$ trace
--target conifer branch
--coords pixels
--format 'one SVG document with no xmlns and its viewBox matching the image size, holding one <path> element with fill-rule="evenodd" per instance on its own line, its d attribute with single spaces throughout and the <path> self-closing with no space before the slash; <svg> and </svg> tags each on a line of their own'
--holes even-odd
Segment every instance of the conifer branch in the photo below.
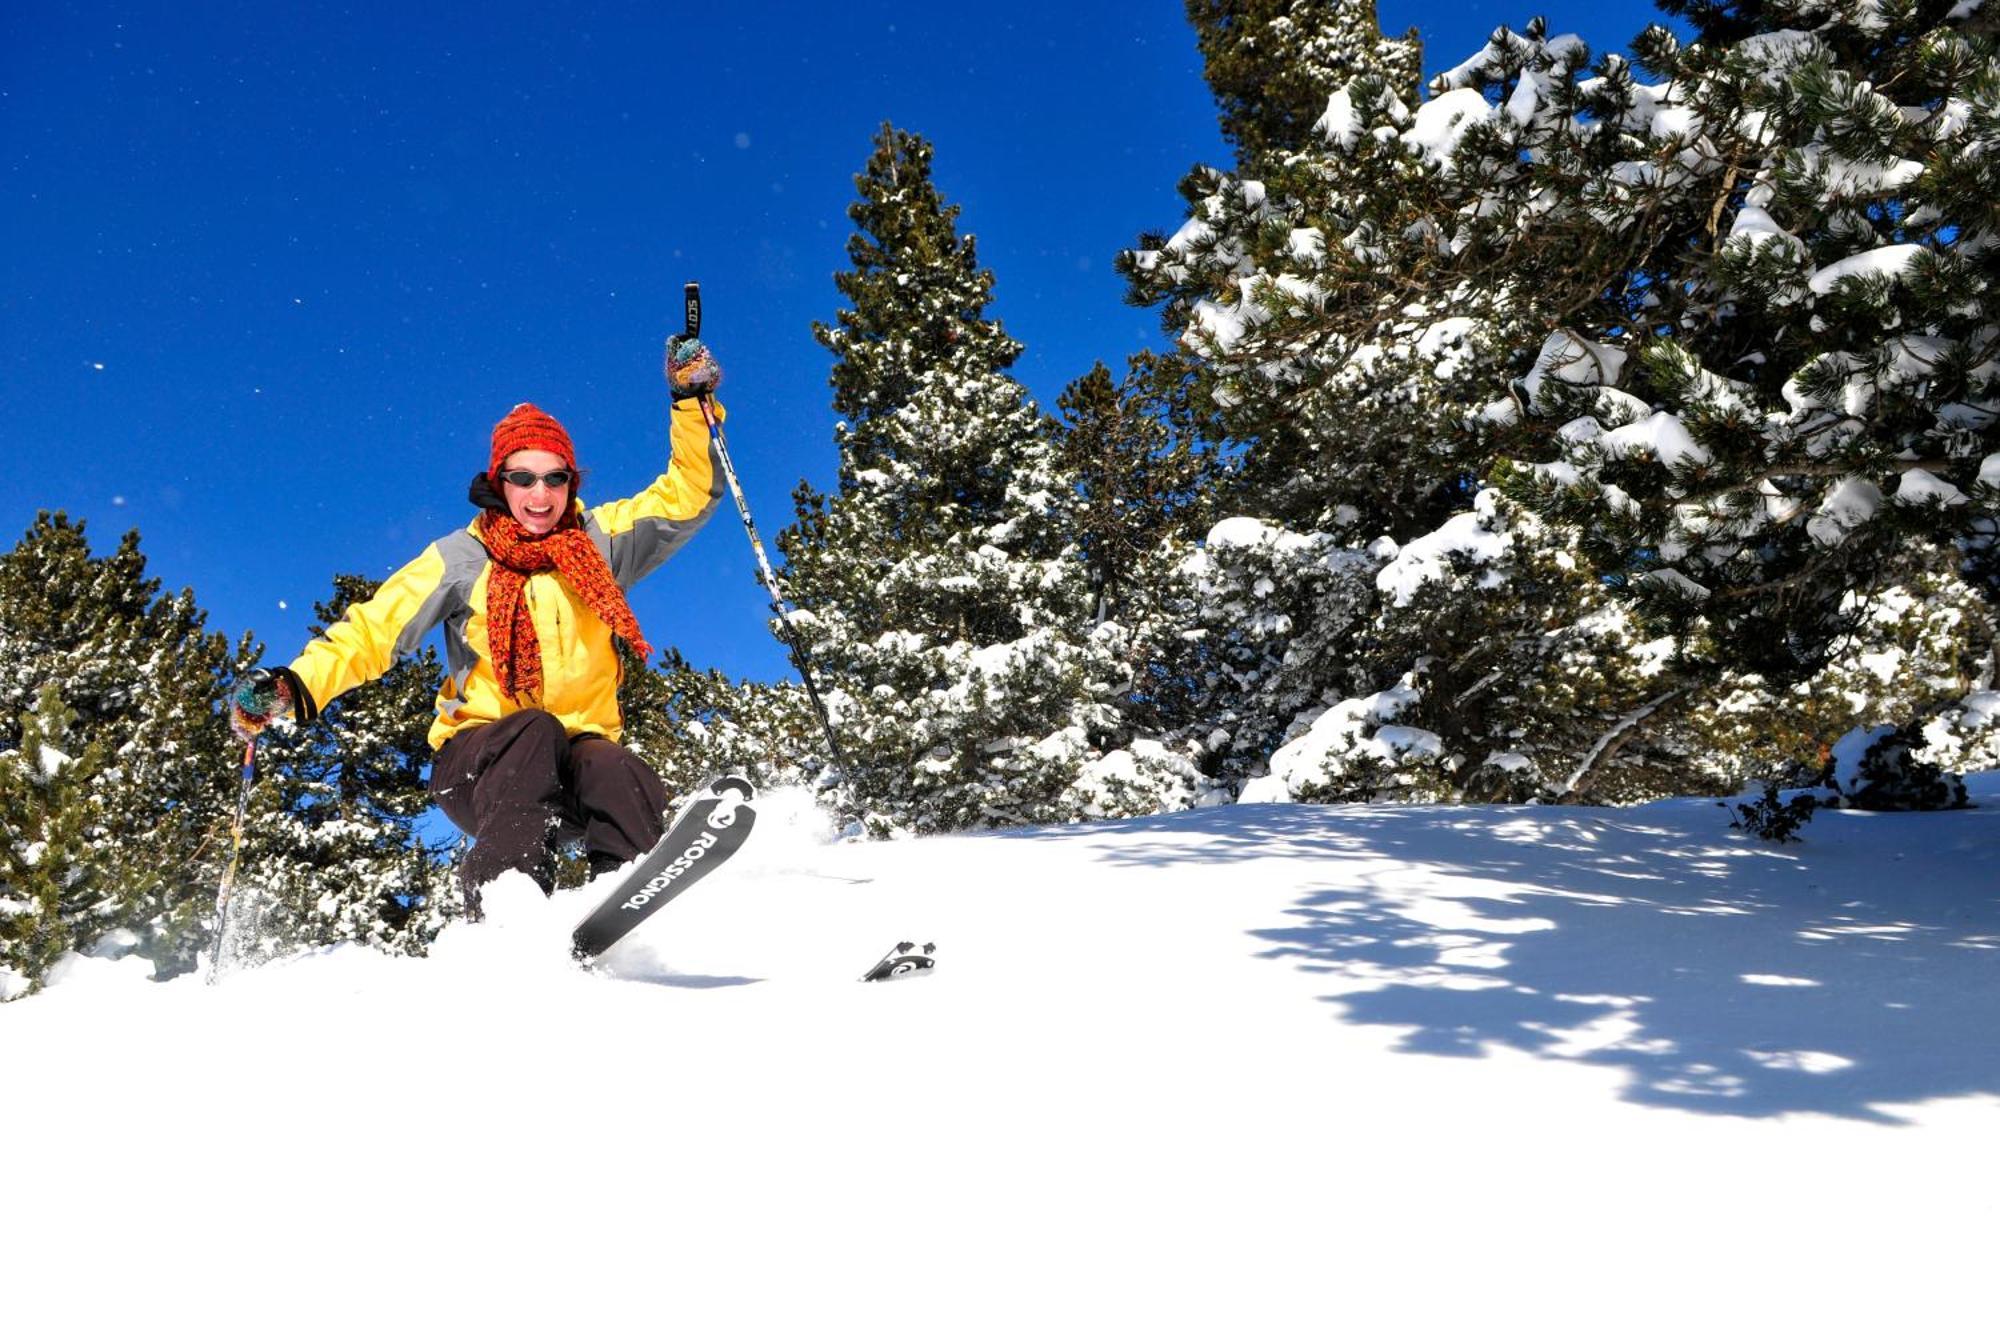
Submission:
<svg viewBox="0 0 2000 1328">
<path fill-rule="evenodd" d="M 1564 783 L 1558 800 L 1563 803 L 1573 803 L 1581 800 L 1584 792 L 1595 779 L 1597 769 L 1603 761 L 1614 755 L 1639 732 L 1642 725 L 1670 703 L 1697 690 L 1699 684 L 1689 684 L 1653 700 L 1620 718 L 1598 741 Z"/>
</svg>

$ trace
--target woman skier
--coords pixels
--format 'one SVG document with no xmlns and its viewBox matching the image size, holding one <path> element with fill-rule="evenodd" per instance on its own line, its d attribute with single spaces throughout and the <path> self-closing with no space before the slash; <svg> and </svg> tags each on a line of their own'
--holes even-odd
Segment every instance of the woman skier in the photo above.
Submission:
<svg viewBox="0 0 2000 1328">
<path fill-rule="evenodd" d="M 434 543 L 303 650 L 289 666 L 250 673 L 232 697 L 231 726 L 248 743 L 281 712 L 306 723 L 342 692 L 379 677 L 443 623 L 448 667 L 428 739 L 436 752 L 429 787 L 441 810 L 474 841 L 459 870 L 469 914 L 478 917 L 480 888 L 509 868 L 522 870 L 551 892 L 557 833 L 579 829 L 593 876 L 638 857 L 662 835 L 670 796 L 654 769 L 618 743 L 623 725 L 616 694 L 622 670 L 612 642 L 622 638 L 643 658 L 651 653 L 624 593 L 678 551 L 712 514 L 723 489 L 700 399 L 721 381 L 709 349 L 690 336 L 668 342 L 667 375 L 673 394 L 670 461 L 665 472 L 637 496 L 586 508 L 578 497 L 583 477 L 570 436 L 557 420 L 530 402 L 516 406 L 493 427 L 487 468 L 472 479 L 469 497 L 481 510 L 471 525 Z"/>
</svg>

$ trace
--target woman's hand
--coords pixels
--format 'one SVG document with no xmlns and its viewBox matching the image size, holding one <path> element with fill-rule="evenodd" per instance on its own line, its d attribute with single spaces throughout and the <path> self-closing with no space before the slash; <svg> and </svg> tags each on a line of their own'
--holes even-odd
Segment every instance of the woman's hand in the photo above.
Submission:
<svg viewBox="0 0 2000 1328">
<path fill-rule="evenodd" d="M 708 347 L 696 337 L 677 334 L 667 340 L 664 370 L 674 401 L 712 394 L 721 381 L 722 372 L 719 364 Z"/>
</svg>

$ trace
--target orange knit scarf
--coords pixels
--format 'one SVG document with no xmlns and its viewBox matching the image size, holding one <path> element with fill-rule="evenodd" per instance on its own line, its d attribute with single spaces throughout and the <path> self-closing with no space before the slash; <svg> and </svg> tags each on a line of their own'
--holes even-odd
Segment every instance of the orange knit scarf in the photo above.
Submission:
<svg viewBox="0 0 2000 1328">
<path fill-rule="evenodd" d="M 588 607 L 644 658 L 653 652 L 602 554 L 571 513 L 560 528 L 542 537 L 530 537 L 511 514 L 491 511 L 480 516 L 480 530 L 492 561 L 487 590 L 488 634 L 493 666 L 503 691 L 511 698 L 538 694 L 543 682 L 540 643 L 523 589 L 528 575 L 555 570 Z"/>
</svg>

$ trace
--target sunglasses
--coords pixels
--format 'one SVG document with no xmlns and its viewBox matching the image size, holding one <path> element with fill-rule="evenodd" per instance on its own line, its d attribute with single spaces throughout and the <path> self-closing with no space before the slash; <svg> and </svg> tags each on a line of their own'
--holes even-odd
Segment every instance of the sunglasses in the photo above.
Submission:
<svg viewBox="0 0 2000 1328">
<path fill-rule="evenodd" d="M 562 489 L 569 485 L 573 477 L 573 471 L 559 468 L 539 475 L 529 470 L 519 469 L 500 472 L 500 477 L 506 484 L 523 489 L 532 489 L 538 481 L 550 489 Z"/>
</svg>

